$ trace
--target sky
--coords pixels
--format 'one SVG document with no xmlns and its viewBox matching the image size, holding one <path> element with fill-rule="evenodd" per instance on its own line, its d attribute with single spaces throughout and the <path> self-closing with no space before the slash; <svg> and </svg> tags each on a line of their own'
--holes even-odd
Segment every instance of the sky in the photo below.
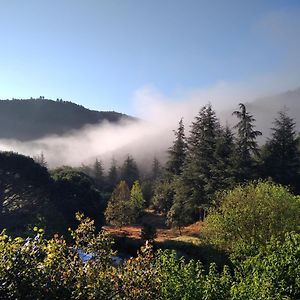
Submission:
<svg viewBox="0 0 300 300">
<path fill-rule="evenodd" d="M 236 102 L 238 97 L 254 97 L 300 87 L 300 0 L 293 0 L 221 0 L 217 1 L 211 0 L 105 0 L 0 0 L 0 99 L 40 97 L 55 99 L 59 98 L 81 104 L 90 109 L 103 110 L 113 110 L 141 117 L 147 108 L 147 103 L 162 99 L 169 104 L 200 95 L 210 101 L 220 99 L 225 106 L 231 97 Z M 228 93 L 228 97 L 218 97 L 224 93 Z"/>
</svg>

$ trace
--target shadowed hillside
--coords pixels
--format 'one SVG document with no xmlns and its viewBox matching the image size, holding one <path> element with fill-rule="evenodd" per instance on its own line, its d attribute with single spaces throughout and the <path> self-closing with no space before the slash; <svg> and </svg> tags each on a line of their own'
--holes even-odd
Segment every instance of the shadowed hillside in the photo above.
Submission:
<svg viewBox="0 0 300 300">
<path fill-rule="evenodd" d="M 70 102 L 59 100 L 55 101 L 41 98 L 37 99 L 7 100 L 0 100 L 0 138 L 4 138 L 15 139 L 23 141 L 33 140 L 51 134 L 63 134 L 71 130 L 83 128 L 86 125 L 99 123 L 103 121 L 114 122 L 119 122 L 122 118 L 131 119 L 129 116 L 119 113 L 111 111 L 107 112 L 90 110 L 80 105 Z"/>
</svg>

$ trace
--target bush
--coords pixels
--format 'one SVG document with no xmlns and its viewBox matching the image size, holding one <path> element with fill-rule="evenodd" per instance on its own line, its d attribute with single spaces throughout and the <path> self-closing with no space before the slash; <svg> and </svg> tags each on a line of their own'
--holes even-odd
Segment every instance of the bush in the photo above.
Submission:
<svg viewBox="0 0 300 300">
<path fill-rule="evenodd" d="M 250 183 L 244 186 L 240 186 L 232 190 L 226 191 L 217 195 L 215 206 L 210 210 L 203 229 L 204 235 L 213 243 L 224 249 L 238 253 L 242 252 L 246 254 L 256 249 L 270 239 L 272 235 L 282 239 L 286 232 L 299 230 L 300 226 L 300 204 L 299 197 L 292 195 L 286 187 L 268 182 L 260 182 L 256 183 Z"/>
<path fill-rule="evenodd" d="M 273 238 L 268 242 L 265 247 L 261 247 L 257 255 L 248 257 L 244 261 L 239 263 L 237 267 L 238 271 L 236 274 L 236 283 L 232 286 L 231 295 L 232 299 L 240 300 L 243 299 L 271 300 L 292 299 L 300 299 L 300 235 L 293 233 L 287 233 L 282 241 L 277 239 Z"/>
<path fill-rule="evenodd" d="M 2 232 L 0 236 L 0 251 L 1 255 L 0 268 L 0 299 L 109 299 L 109 295 L 113 294 L 113 288 L 110 283 L 112 266 L 111 265 L 111 241 L 104 233 L 94 234 L 95 227 L 90 219 L 84 219 L 79 214 L 77 219 L 81 221 L 79 228 L 72 233 L 74 241 L 73 247 L 69 247 L 64 239 L 56 235 L 51 239 L 45 239 L 43 230 L 35 228 L 36 234 L 34 238 L 29 238 L 25 240 L 19 237 L 14 239 Z M 78 254 L 78 249 L 88 253 L 93 253 L 93 258 L 85 264 L 80 258 Z"/>
<path fill-rule="evenodd" d="M 73 245 L 67 245 L 65 240 L 57 235 L 50 239 L 45 239 L 43 230 L 35 228 L 35 237 L 26 239 L 9 237 L 3 231 L 0 235 L 0 299 L 6 300 L 41 299 L 80 299 L 125 300 L 129 299 L 166 300 L 196 299 L 203 300 L 247 300 L 254 299 L 263 300 L 300 299 L 300 235 L 296 233 L 288 233 L 282 238 L 278 239 L 273 238 L 261 245 L 255 255 L 250 255 L 243 260 L 236 260 L 231 273 L 227 265 L 219 272 L 215 264 L 211 264 L 207 271 L 199 261 L 188 260 L 178 257 L 175 251 L 163 251 L 153 252 L 151 245 L 147 244 L 143 247 L 135 258 L 127 259 L 121 266 L 114 266 L 113 261 L 112 241 L 107 235 L 101 232 L 96 235 L 94 223 L 89 219 L 84 219 L 82 215 L 77 215 L 77 219 L 81 222 L 77 229 L 70 232 L 73 239 Z M 87 253 L 90 258 L 86 263 L 80 259 L 79 252 Z"/>
</svg>

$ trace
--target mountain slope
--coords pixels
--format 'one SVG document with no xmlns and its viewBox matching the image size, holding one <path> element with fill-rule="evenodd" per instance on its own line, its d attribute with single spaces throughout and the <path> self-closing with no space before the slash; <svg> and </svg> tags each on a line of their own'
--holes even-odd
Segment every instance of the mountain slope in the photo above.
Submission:
<svg viewBox="0 0 300 300">
<path fill-rule="evenodd" d="M 133 118 L 123 114 L 115 112 L 107 112 L 90 110 L 74 103 L 60 100 L 55 101 L 46 99 L 28 99 L 24 100 L 0 100 L 0 138 L 16 139 L 22 141 L 33 140 L 51 134 L 63 134 L 71 130 L 79 129 L 89 124 L 96 124 L 105 120 L 109 122 L 115 123 L 123 119 L 133 119 Z"/>
</svg>

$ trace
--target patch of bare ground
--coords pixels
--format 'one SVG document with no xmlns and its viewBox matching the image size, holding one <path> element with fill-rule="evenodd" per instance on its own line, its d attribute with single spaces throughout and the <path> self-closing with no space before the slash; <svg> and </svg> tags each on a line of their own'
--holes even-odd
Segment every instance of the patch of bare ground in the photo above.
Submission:
<svg viewBox="0 0 300 300">
<path fill-rule="evenodd" d="M 104 226 L 104 230 L 111 234 L 115 236 L 124 236 L 135 239 L 140 239 L 141 233 L 142 224 L 150 224 L 157 229 L 157 236 L 155 241 L 159 242 L 163 242 L 167 240 L 175 239 L 181 236 L 185 236 L 196 237 L 196 238 L 200 237 L 201 228 L 203 223 L 200 221 L 185 227 L 181 228 L 181 235 L 178 229 L 168 228 L 166 225 L 165 218 L 162 214 L 158 214 L 151 210 L 147 210 L 141 220 L 137 225 L 119 227 L 109 226 Z"/>
</svg>

